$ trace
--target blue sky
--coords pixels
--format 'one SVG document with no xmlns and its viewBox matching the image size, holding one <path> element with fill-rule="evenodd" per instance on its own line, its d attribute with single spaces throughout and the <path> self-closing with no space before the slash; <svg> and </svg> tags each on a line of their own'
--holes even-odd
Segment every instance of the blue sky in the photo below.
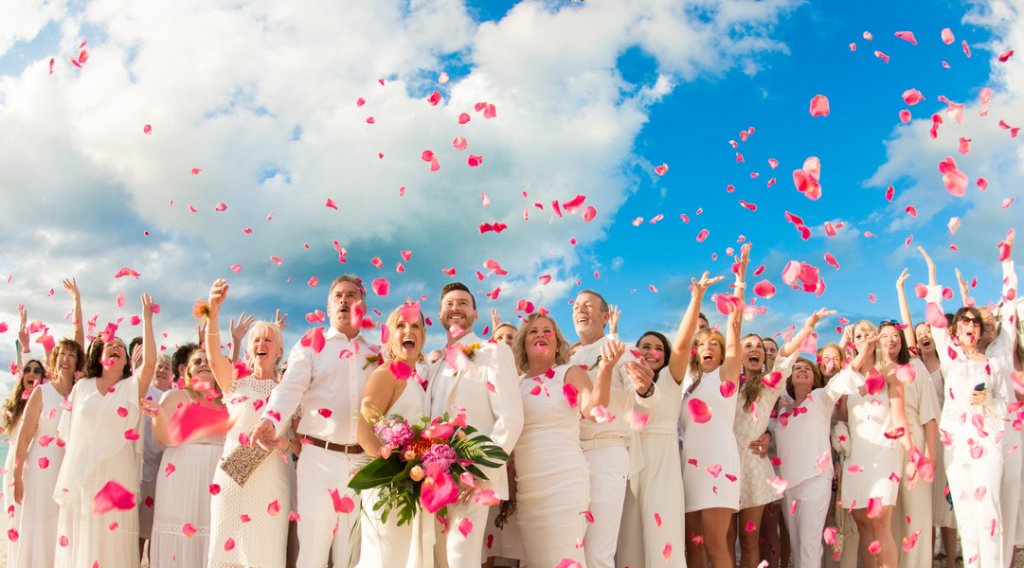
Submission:
<svg viewBox="0 0 1024 568">
<path fill-rule="evenodd" d="M 323 307 L 327 282 L 343 270 L 391 281 L 392 293 L 369 303 L 382 312 L 425 293 L 430 316 L 449 266 L 477 291 L 483 320 L 493 305 L 509 320 L 520 297 L 546 307 L 570 328 L 568 301 L 581 287 L 597 289 L 623 308 L 623 335 L 629 339 L 645 329 L 673 330 L 688 301 L 688 279 L 704 270 L 727 274 L 726 250 L 742 235 L 754 243 L 752 268 L 762 265 L 778 292 L 747 329 L 772 335 L 824 304 L 851 320 L 895 317 L 894 281 L 903 265 L 911 268 L 910 290 L 926 273 L 907 237 L 934 252 L 943 282 L 951 286 L 953 265 L 978 278 L 977 299 L 997 299 L 999 280 L 994 246 L 1013 225 L 1020 205 L 1000 206 L 1023 182 L 1020 142 L 996 123 L 1024 124 L 1021 54 L 1001 64 L 995 58 L 1024 36 L 1024 18 L 1011 2 L 717 2 L 383 2 L 356 10 L 325 4 L 300 14 L 280 8 L 195 2 L 156 7 L 101 0 L 70 8 L 60 2 L 18 5 L 10 22 L 0 24 L 0 129 L 9 134 L 0 143 L 0 192 L 9 208 L 0 236 L 9 245 L 0 259 L 0 320 L 12 327 L 1 335 L 0 360 L 12 358 L 18 303 L 61 335 L 69 330 L 60 278 L 76 275 L 84 291 L 86 316 L 99 314 L 99 325 L 137 312 L 137 296 L 150 290 L 164 307 L 159 323 L 168 348 L 190 336 L 191 306 L 218 276 L 232 279 L 229 314 L 244 309 L 266 318 L 279 306 L 290 313 L 289 343 L 307 328 L 302 315 Z M 790 259 L 818 266 L 829 287 L 821 298 L 785 287 L 780 272 Z M 821 158 L 822 198 L 812 202 L 795 190 L 791 174 L 811 155 Z M 936 164 L 951 155 L 972 180 L 966 197 L 954 198 L 943 188 Z M 599 211 L 593 223 L 551 213 L 551 200 L 568 201 L 579 193 Z M 947 117 L 940 95 L 966 105 L 963 125 Z M 809 100 L 820 93 L 831 101 L 829 117 L 810 117 Z M 510 272 L 479 281 L 472 275 L 492 258 Z M 91 56 L 80 70 L 67 61 L 83 38 Z M 801 216 L 814 234 L 805 242 L 783 212 Z M 980 88 L 994 90 L 987 117 L 978 116 Z M 926 99 L 908 108 L 900 94 L 913 87 Z M 140 280 L 111 278 L 124 265 L 143 273 Z M 480 222 L 507 223 L 504 233 L 478 233 Z M 934 112 L 945 117 L 936 140 L 927 136 Z M 824 236 L 823 222 L 845 222 L 836 239 Z M 495 119 L 472 110 L 477 101 L 496 105 Z M 422 151 L 434 151 L 442 168 L 430 173 Z M 961 135 L 973 139 L 970 155 L 956 153 Z M 955 238 L 945 226 L 952 215 L 964 218 Z M 915 32 L 917 47 L 894 36 L 902 30 Z M 347 263 L 339 265 L 334 239 L 348 250 Z M 952 46 L 939 39 L 946 26 L 957 36 Z M 842 269 L 826 266 L 824 252 L 835 254 Z M 455 135 L 468 139 L 467 151 L 451 147 Z M 897 114 L 907 107 L 914 122 L 902 125 Z M 985 193 L 972 185 L 977 176 L 990 180 Z M 467 166 L 468 154 L 484 156 L 480 167 Z M 436 89 L 443 98 L 435 107 L 424 100 Z M 896 187 L 893 204 L 883 197 L 889 183 Z M 124 310 L 114 304 L 118 292 L 129 298 Z M 743 143 L 738 134 L 750 126 L 756 131 Z M 973 57 L 965 58 L 960 40 L 969 42 Z M 739 206 L 739 200 L 758 205 L 755 213 Z M 829 340 L 835 317 L 821 327 Z M 483 295 L 501 287 L 497 302 Z M 136 334 L 125 319 L 123 335 Z"/>
</svg>

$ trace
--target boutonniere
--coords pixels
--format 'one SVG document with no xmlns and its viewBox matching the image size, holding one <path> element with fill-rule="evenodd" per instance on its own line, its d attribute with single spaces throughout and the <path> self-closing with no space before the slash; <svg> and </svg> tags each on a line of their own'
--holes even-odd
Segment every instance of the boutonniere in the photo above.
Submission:
<svg viewBox="0 0 1024 568">
<path fill-rule="evenodd" d="M 379 366 L 383 363 L 383 357 L 379 354 L 374 354 L 372 355 L 367 355 L 365 358 L 365 362 L 361 369 L 366 370 L 371 365 L 375 364 Z"/>
<path fill-rule="evenodd" d="M 459 344 L 462 352 L 468 360 L 473 361 L 476 353 L 481 347 L 481 343 L 474 343 L 470 344 Z"/>
</svg>

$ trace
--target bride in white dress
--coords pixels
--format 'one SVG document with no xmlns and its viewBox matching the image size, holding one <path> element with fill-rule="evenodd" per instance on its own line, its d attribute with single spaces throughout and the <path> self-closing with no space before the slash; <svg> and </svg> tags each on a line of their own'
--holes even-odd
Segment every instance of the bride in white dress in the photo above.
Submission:
<svg viewBox="0 0 1024 568">
<path fill-rule="evenodd" d="M 580 418 L 594 420 L 594 409 L 609 404 L 612 369 L 626 349 L 620 341 L 612 340 L 603 344 L 598 373 L 594 384 L 582 368 L 568 365 L 569 345 L 552 319 L 535 313 L 526 320 L 514 338 L 513 347 L 518 368 L 521 373 L 520 390 L 523 399 L 524 426 L 514 451 L 516 516 L 529 566 L 554 567 L 567 558 L 584 564 L 584 548 L 580 546 L 586 531 L 586 512 L 589 507 L 589 470 L 579 442 Z"/>
<path fill-rule="evenodd" d="M 389 316 L 385 325 L 390 334 L 387 342 L 382 351 L 385 363 L 377 368 L 367 379 L 360 410 L 363 418 L 358 424 L 357 438 L 367 456 L 377 456 L 383 444 L 373 430 L 373 422 L 385 417 L 398 416 L 413 424 L 428 414 L 426 383 L 419 378 L 424 376 L 417 367 L 422 361 L 422 350 L 425 339 L 424 319 L 421 312 L 404 306 L 394 310 Z M 398 510 L 391 511 L 386 522 L 381 521 L 381 512 L 373 510 L 378 501 L 379 489 L 372 489 L 361 493 L 361 540 L 360 567 L 419 568 L 433 565 L 434 516 L 421 509 L 410 522 L 398 527 Z M 389 363 L 402 361 L 417 373 L 412 377 L 396 378 Z"/>
</svg>

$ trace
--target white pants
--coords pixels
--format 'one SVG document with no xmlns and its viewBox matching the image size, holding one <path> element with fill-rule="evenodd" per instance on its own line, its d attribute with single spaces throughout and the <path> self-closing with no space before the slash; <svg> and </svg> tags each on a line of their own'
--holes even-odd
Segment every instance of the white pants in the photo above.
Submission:
<svg viewBox="0 0 1024 568">
<path fill-rule="evenodd" d="M 832 481 L 830 477 L 819 475 L 806 480 L 793 487 L 788 488 L 784 494 L 785 508 L 782 513 L 785 518 L 789 536 L 793 560 L 795 568 L 818 568 L 822 565 L 823 545 L 823 532 L 832 495 L 831 490 Z M 796 504 L 795 512 L 790 516 L 794 501 Z"/>
<path fill-rule="evenodd" d="M 466 503 L 458 503 L 447 506 L 448 529 L 443 534 L 441 524 L 435 522 L 435 560 L 436 568 L 479 568 L 483 562 L 484 537 L 487 527 L 489 507 L 481 506 L 471 501 Z M 466 537 L 458 528 L 465 518 L 472 524 L 472 529 Z"/>
<path fill-rule="evenodd" d="M 898 498 L 891 518 L 893 536 L 899 551 L 899 565 L 910 568 L 919 566 L 924 567 L 930 566 L 932 557 L 932 516 L 933 484 L 925 482 L 919 478 L 914 489 L 908 489 L 905 476 L 901 479 Z M 915 546 L 908 551 L 903 550 L 903 539 L 909 537 L 915 533 L 919 533 Z"/>
<path fill-rule="evenodd" d="M 1000 489 L 1000 503 L 1003 522 L 1002 531 L 1004 560 L 1009 564 L 1012 560 L 1014 546 L 1017 539 L 1019 512 L 1021 493 L 1022 460 L 1021 435 L 1011 425 L 1007 424 L 1002 441 L 1003 451 L 1003 479 L 1005 480 Z"/>
<path fill-rule="evenodd" d="M 583 451 L 590 470 L 590 511 L 594 518 L 594 523 L 586 530 L 585 545 L 585 555 L 587 568 L 614 568 L 614 562 L 627 485 L 630 464 L 628 448 L 617 446 Z"/>
<path fill-rule="evenodd" d="M 323 568 L 327 566 L 329 555 L 333 560 L 333 565 L 339 567 L 355 565 L 359 557 L 359 497 L 347 487 L 354 471 L 366 464 L 369 459 L 363 454 L 352 455 L 320 448 L 309 444 L 303 446 L 297 467 L 297 511 L 300 516 L 298 524 L 299 552 L 297 564 L 299 568 Z M 340 495 L 350 497 L 356 505 L 352 513 L 345 514 L 336 512 L 329 492 L 336 488 Z"/>
<path fill-rule="evenodd" d="M 965 566 L 977 566 L 982 568 L 1007 566 L 1003 560 L 1002 536 L 1000 532 L 1003 527 L 1000 503 L 1003 469 L 1003 448 L 992 440 L 994 434 L 984 438 L 973 436 L 975 444 L 983 447 L 983 453 L 977 460 L 971 456 L 966 436 L 959 440 L 955 435 L 953 445 L 946 448 L 945 461 L 948 482 L 954 506 Z M 996 534 L 992 534 L 994 522 Z"/>
</svg>

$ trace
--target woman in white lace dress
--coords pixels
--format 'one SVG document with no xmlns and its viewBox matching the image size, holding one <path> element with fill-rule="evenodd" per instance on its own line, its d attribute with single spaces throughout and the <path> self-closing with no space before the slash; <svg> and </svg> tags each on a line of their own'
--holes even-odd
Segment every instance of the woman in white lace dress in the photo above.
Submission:
<svg viewBox="0 0 1024 568">
<path fill-rule="evenodd" d="M 422 351 L 425 340 L 425 325 L 422 312 L 405 306 L 395 309 L 389 316 L 385 324 L 389 334 L 388 343 L 381 349 L 385 364 L 381 365 L 368 377 L 361 404 L 362 419 L 358 424 L 358 439 L 367 456 L 376 456 L 380 451 L 382 443 L 374 431 L 373 423 L 382 418 L 401 417 L 412 425 L 430 413 L 424 372 Z M 392 511 L 385 522 L 380 511 L 375 511 L 374 506 L 378 503 L 379 489 L 361 492 L 361 548 L 359 566 L 368 568 L 387 567 L 426 568 L 433 565 L 434 517 L 422 508 L 410 522 L 398 527 L 397 511 Z M 397 379 L 389 366 L 393 361 L 400 361 L 416 371 L 415 376 Z"/>
<path fill-rule="evenodd" d="M 277 568 L 285 565 L 290 497 L 288 467 L 280 451 L 276 450 L 262 459 L 241 486 L 219 466 L 212 481 L 212 510 L 209 566 L 221 568 Z M 229 291 L 227 281 L 219 278 L 210 289 L 206 349 L 210 365 L 233 424 L 225 439 L 222 463 L 240 447 L 249 445 L 249 434 L 259 420 L 263 407 L 276 385 L 276 369 L 283 354 L 283 343 L 280 328 L 274 323 L 256 322 L 250 330 L 246 352 L 248 360 L 246 365 L 235 365 L 221 353 L 218 320 L 220 308 Z"/>
<path fill-rule="evenodd" d="M 769 438 L 765 435 L 769 426 L 771 414 L 784 388 L 794 362 L 805 339 L 809 337 L 818 321 L 833 313 L 822 308 L 807 318 L 804 326 L 785 343 L 769 367 L 761 336 L 748 333 L 741 341 L 740 361 L 742 368 L 739 402 L 736 406 L 734 428 L 741 463 L 739 511 L 734 522 L 730 524 L 730 543 L 739 535 L 741 552 L 740 565 L 746 568 L 755 568 L 760 562 L 760 530 L 765 506 L 783 497 L 768 482 L 776 473 L 767 453 Z"/>
<path fill-rule="evenodd" d="M 153 422 L 153 434 L 156 440 L 168 448 L 164 451 L 157 475 L 151 543 L 150 562 L 155 567 L 206 567 L 210 545 L 211 492 L 209 488 L 218 466 L 224 443 L 224 429 L 218 429 L 182 440 L 173 439 L 170 433 L 171 417 L 186 405 L 198 404 L 213 410 L 225 411 L 220 396 L 212 390 L 213 378 L 205 351 L 197 347 L 188 356 L 182 388 L 168 391 L 161 399 L 159 411 Z"/>
</svg>

